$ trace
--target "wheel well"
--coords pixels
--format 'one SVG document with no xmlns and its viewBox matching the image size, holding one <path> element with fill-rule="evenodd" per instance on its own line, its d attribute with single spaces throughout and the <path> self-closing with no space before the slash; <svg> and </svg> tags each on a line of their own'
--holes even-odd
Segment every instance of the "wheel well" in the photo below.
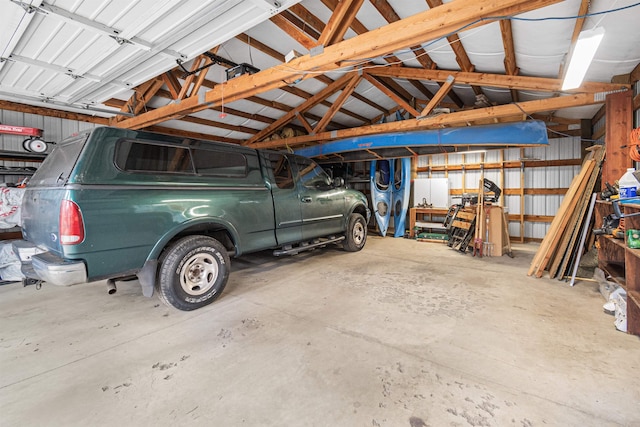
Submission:
<svg viewBox="0 0 640 427">
<path fill-rule="evenodd" d="M 356 206 L 353 212 L 356 213 L 360 214 L 365 218 L 365 222 L 367 218 L 366 209 L 363 205 L 359 205 L 357 206 Z"/>
<path fill-rule="evenodd" d="M 217 224 L 198 224 L 200 225 L 193 226 L 181 231 L 168 242 L 165 248 L 177 240 L 189 235 L 203 235 L 211 237 L 217 240 L 229 251 L 235 252 L 235 243 L 233 240 L 231 235 L 227 229 Z"/>
</svg>

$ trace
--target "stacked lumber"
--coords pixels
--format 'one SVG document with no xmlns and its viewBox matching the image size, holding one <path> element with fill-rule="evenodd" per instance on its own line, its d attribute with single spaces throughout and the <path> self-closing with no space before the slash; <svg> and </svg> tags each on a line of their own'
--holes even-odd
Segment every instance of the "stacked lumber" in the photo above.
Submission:
<svg viewBox="0 0 640 427">
<path fill-rule="evenodd" d="M 549 277 L 553 278 L 558 277 L 562 279 L 572 268 L 577 256 L 577 251 L 583 250 L 577 246 L 582 229 L 590 226 L 586 218 L 591 196 L 595 188 L 601 169 L 605 153 L 604 146 L 593 146 L 588 149 L 589 151 L 583 162 L 580 173 L 575 176 L 532 262 L 528 272 L 528 276 L 542 277 L 545 270 L 549 271 Z"/>
</svg>

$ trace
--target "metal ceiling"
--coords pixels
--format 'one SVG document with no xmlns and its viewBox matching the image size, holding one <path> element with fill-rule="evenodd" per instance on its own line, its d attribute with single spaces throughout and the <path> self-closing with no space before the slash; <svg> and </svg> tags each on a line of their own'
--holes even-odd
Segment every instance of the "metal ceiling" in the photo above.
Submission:
<svg viewBox="0 0 640 427">
<path fill-rule="evenodd" d="M 2 0 L 0 7 L 0 99 L 109 117 L 139 115 L 183 101 L 175 92 L 188 83 L 187 71 L 197 67 L 192 64 L 203 52 L 212 52 L 234 64 L 247 63 L 261 70 L 286 70 L 285 55 L 291 51 L 314 55 L 326 29 L 344 22 L 349 25 L 341 39 L 323 45 L 351 39 L 435 8 L 444 8 L 461 0 L 414 0 L 327 0 L 279 1 L 257 0 L 133 0 L 66 0 L 32 1 Z M 585 78 L 592 82 L 611 82 L 615 76 L 631 73 L 640 64 L 640 7 L 633 0 L 566 0 L 523 13 L 523 6 L 513 6 L 508 19 L 485 20 L 442 37 L 426 38 L 417 46 L 408 46 L 385 55 L 358 61 L 361 71 L 374 66 L 470 73 L 474 75 L 559 78 L 567 55 L 579 29 L 605 28 L 605 37 Z M 244 142 L 288 113 L 293 116 L 287 125 L 296 132 L 306 131 L 331 113 L 326 131 L 357 128 L 391 120 L 414 118 L 407 109 L 410 104 L 419 110 L 442 89 L 443 81 L 390 77 L 362 78 L 343 104 L 340 89 L 303 109 L 295 110 L 338 80 L 357 69 L 346 62 L 335 70 L 305 71 L 304 79 L 225 104 L 226 71 L 230 65 L 218 62 L 194 74 L 203 78 L 194 96 L 202 96 L 216 87 L 223 100 L 209 103 L 210 107 L 166 117 L 161 126 L 198 133 L 216 139 Z M 462 83 L 457 79 L 438 105 L 456 111 L 555 98 L 566 94 L 558 92 Z M 550 123 L 569 125 L 594 116 L 601 104 L 545 111 Z M 357 8 L 351 18 L 343 9 L 347 2 Z M 545 2 L 533 1 L 526 8 L 531 9 Z M 330 111 L 335 102 L 341 102 L 338 111 Z M 483 5 L 497 2 L 488 0 Z"/>
<path fill-rule="evenodd" d="M 133 1 L 125 0 L 79 1 L 75 0 L 33 1 L 3 0 L 0 6 L 0 46 L 2 50 L 0 66 L 0 98 L 12 100 L 39 101 L 58 106 L 70 106 L 100 110 L 107 109 L 102 103 L 111 98 L 126 93 L 141 83 L 177 66 L 251 28 L 298 1 L 240 0 L 143 0 Z"/>
</svg>

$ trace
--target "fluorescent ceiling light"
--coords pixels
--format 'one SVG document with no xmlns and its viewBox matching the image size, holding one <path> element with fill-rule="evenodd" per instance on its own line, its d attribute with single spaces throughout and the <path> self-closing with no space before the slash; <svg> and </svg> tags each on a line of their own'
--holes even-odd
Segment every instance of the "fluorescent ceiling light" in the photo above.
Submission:
<svg viewBox="0 0 640 427">
<path fill-rule="evenodd" d="M 591 63 L 597 49 L 604 35 L 604 28 L 600 27 L 592 30 L 582 31 L 579 36 L 573 51 L 566 71 L 562 88 L 563 91 L 577 88 L 581 85 L 585 75 Z"/>
</svg>

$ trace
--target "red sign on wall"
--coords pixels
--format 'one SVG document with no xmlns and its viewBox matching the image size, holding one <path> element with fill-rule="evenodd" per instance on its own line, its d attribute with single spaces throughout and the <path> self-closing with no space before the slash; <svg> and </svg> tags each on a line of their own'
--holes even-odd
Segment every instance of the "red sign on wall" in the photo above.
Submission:
<svg viewBox="0 0 640 427">
<path fill-rule="evenodd" d="M 0 133 L 5 134 L 19 135 L 26 136 L 38 136 L 36 137 L 42 136 L 42 130 L 40 129 L 28 127 L 16 126 L 6 125 L 0 124 Z"/>
</svg>

